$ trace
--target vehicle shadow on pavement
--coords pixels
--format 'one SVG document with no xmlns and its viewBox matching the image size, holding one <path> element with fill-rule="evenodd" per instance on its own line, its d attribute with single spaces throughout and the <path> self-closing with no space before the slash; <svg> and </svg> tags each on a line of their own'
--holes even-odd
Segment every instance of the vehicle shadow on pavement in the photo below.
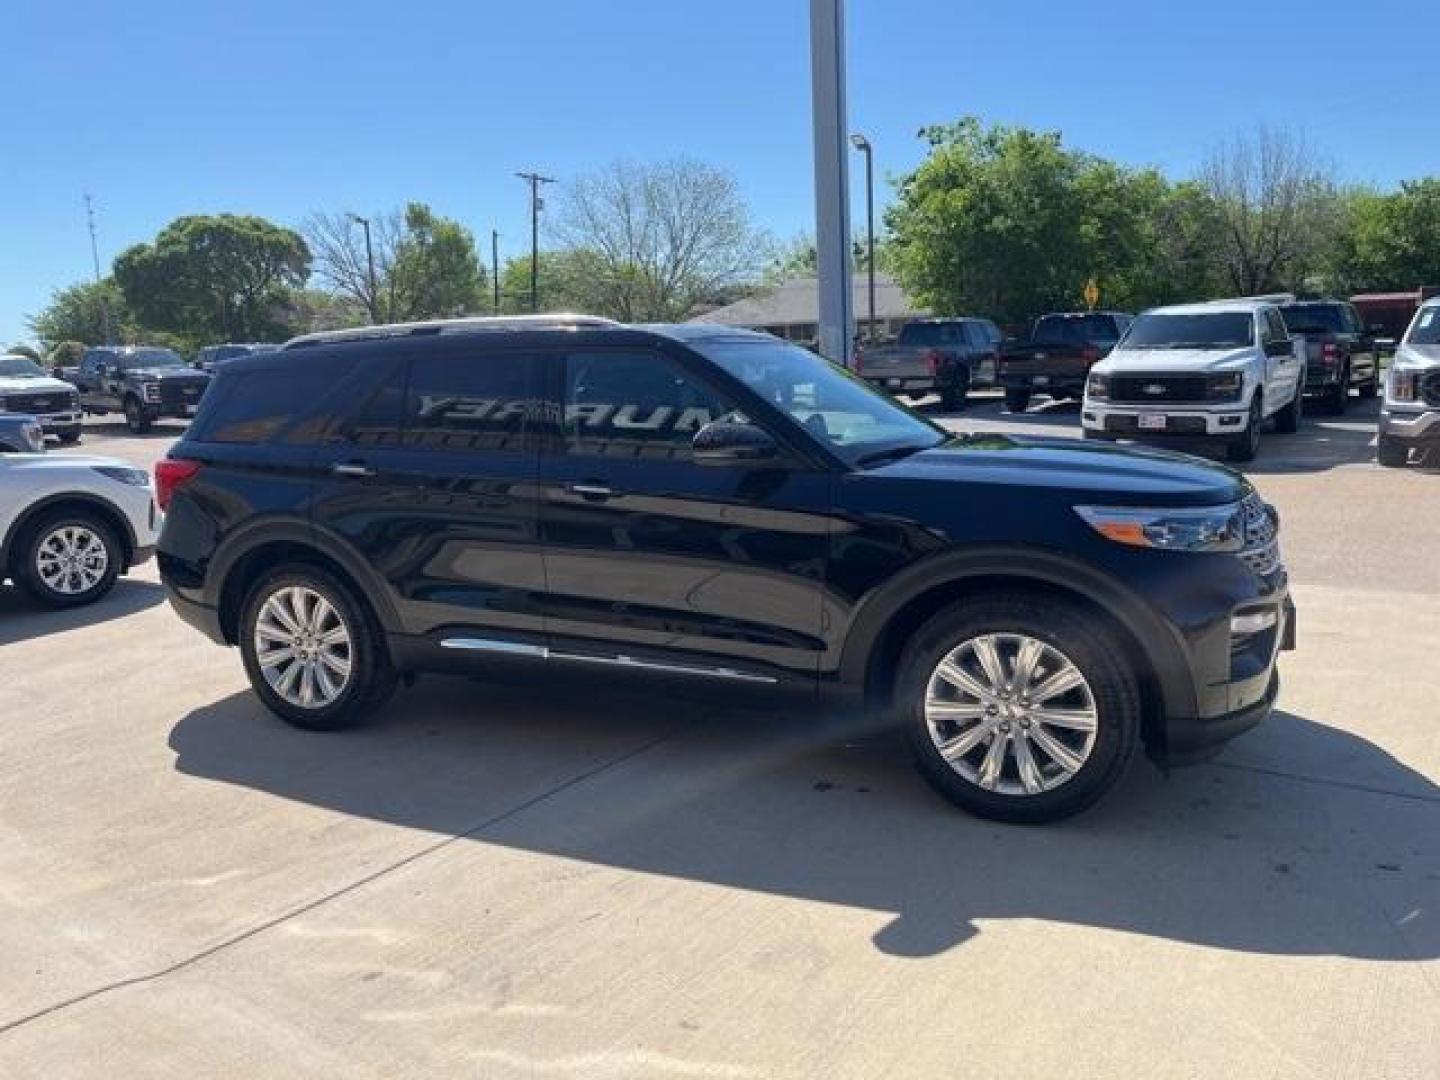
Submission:
<svg viewBox="0 0 1440 1080">
<path fill-rule="evenodd" d="M 899 732 L 848 718 L 728 711 L 658 699 L 502 688 L 435 678 L 396 698 L 374 725 L 342 735 L 306 735 L 272 720 L 248 693 L 190 712 L 172 731 L 170 745 L 181 773 L 388 823 L 639 873 L 661 875 L 883 913 L 889 920 L 872 938 L 878 950 L 900 957 L 931 957 L 963 944 L 996 920 L 1040 920 L 1245 952 L 1401 961 L 1440 958 L 1440 789 L 1373 744 L 1334 728 L 1282 712 L 1254 734 L 1246 753 L 1164 776 L 1140 762 L 1100 807 L 1072 821 L 1049 827 L 1007 827 L 965 816 L 932 793 L 913 771 Z M 504 785 L 508 805 L 497 814 L 491 790 Z M 1297 763 L 1295 776 L 1270 766 L 1273 760 Z"/>
<path fill-rule="evenodd" d="M 0 585 L 0 646 L 64 632 L 139 613 L 163 602 L 165 593 L 159 584 L 151 581 L 120 579 L 108 595 L 96 602 L 79 607 L 64 609 L 48 609 L 34 602 L 22 591 L 12 585 Z"/>
</svg>

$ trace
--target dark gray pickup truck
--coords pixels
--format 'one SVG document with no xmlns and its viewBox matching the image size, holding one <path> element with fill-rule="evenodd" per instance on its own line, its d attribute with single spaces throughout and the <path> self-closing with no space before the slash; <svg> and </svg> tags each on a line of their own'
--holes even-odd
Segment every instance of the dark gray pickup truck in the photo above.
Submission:
<svg viewBox="0 0 1440 1080">
<path fill-rule="evenodd" d="M 1351 390 L 1355 389 L 1361 398 L 1375 398 L 1380 388 L 1380 368 L 1374 332 L 1364 325 L 1352 303 L 1339 300 L 1304 300 L 1282 305 L 1280 311 L 1290 333 L 1304 342 L 1307 352 L 1305 393 L 1319 398 L 1327 411 L 1337 415 L 1347 410 Z"/>
<path fill-rule="evenodd" d="M 194 416 L 211 377 L 188 366 L 180 355 L 169 349 L 143 346 L 106 346 L 87 349 L 73 378 L 80 393 L 82 407 L 87 414 L 123 413 L 129 430 L 136 434 L 145 434 L 159 418 L 187 419 Z"/>
<path fill-rule="evenodd" d="M 963 409 L 969 389 L 974 386 L 992 385 L 995 377 L 995 365 L 1002 336 L 995 324 L 986 319 L 962 317 L 919 320 L 904 325 L 893 345 L 868 347 L 856 352 L 854 371 L 873 385 L 893 395 L 914 398 L 938 393 L 945 409 Z"/>
<path fill-rule="evenodd" d="M 1049 313 L 1035 320 L 1028 337 L 1022 341 L 1006 341 L 1002 347 L 998 365 L 998 381 L 1004 389 L 1007 411 L 1014 413 L 1025 412 L 1035 394 L 1045 394 L 1056 400 L 1082 398 L 1090 367 L 1110 353 L 1133 319 L 1129 314 L 1114 312 Z"/>
</svg>

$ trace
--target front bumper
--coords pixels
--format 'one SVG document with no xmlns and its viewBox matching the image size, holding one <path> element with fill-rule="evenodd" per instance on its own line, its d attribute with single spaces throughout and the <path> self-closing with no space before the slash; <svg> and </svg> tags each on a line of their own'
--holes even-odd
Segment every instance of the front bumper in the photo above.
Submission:
<svg viewBox="0 0 1440 1080">
<path fill-rule="evenodd" d="M 79 428 L 82 423 L 82 414 L 78 411 L 36 415 L 36 418 L 46 435 L 55 435 L 64 432 L 68 433 Z"/>
<path fill-rule="evenodd" d="M 1087 381 L 1085 376 L 1050 375 L 1042 374 L 1021 374 L 1002 373 L 997 382 L 1006 389 L 1018 389 L 1043 393 L 1061 391 L 1077 393 L 1083 391 Z"/>
<path fill-rule="evenodd" d="M 890 393 L 929 393 L 938 391 L 944 384 L 943 378 L 936 376 L 888 376 L 861 374 L 863 378 L 875 388 Z"/>
<path fill-rule="evenodd" d="M 1381 436 L 1422 444 L 1440 442 L 1440 410 L 1435 409 L 1419 410 L 1402 410 L 1387 406 L 1381 410 L 1378 430 Z"/>
<path fill-rule="evenodd" d="M 1180 403 L 1159 407 L 1094 402 L 1087 399 L 1082 409 L 1082 426 L 1086 429 L 1117 436 L 1162 437 L 1169 435 L 1184 437 L 1232 437 L 1245 432 L 1249 416 L 1247 407 L 1242 403 L 1227 404 L 1222 408 Z"/>
</svg>

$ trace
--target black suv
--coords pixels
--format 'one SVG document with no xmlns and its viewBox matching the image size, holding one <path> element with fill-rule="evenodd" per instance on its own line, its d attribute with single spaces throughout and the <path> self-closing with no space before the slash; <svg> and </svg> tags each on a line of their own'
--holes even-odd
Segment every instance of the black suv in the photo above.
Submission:
<svg viewBox="0 0 1440 1080">
<path fill-rule="evenodd" d="M 949 798 L 976 813 L 1017 822 L 1056 819 L 1089 805 L 1114 783 L 1138 745 L 1164 764 L 1199 757 L 1266 717 L 1277 694 L 1276 656 L 1294 637 L 1275 514 L 1237 473 L 1188 457 L 1052 439 L 954 436 L 812 354 L 765 335 L 701 325 L 634 328 L 581 318 L 573 321 L 474 320 L 318 334 L 223 366 L 188 432 L 155 471 L 165 519 L 158 560 L 173 608 L 216 642 L 239 645 L 254 692 L 282 719 L 311 730 L 349 726 L 387 699 L 400 677 L 420 672 L 543 677 L 547 671 L 588 672 L 630 687 L 641 676 L 696 687 L 855 700 L 902 716 L 923 773 Z"/>
</svg>

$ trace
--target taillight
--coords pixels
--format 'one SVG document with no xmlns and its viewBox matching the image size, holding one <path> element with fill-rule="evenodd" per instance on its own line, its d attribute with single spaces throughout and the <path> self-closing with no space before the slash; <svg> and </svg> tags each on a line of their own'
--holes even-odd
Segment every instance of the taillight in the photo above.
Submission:
<svg viewBox="0 0 1440 1080">
<path fill-rule="evenodd" d="M 1340 351 L 1338 344 L 1333 342 L 1325 342 L 1322 347 L 1322 351 L 1323 357 L 1326 362 L 1333 363 L 1339 359 Z"/>
<path fill-rule="evenodd" d="M 199 472 L 202 467 L 200 462 L 182 459 L 162 459 L 156 463 L 154 470 L 156 500 L 162 512 L 168 510 L 173 494 Z"/>
<path fill-rule="evenodd" d="M 930 375 L 936 375 L 940 366 L 940 355 L 938 351 L 934 349 L 929 349 L 921 356 L 926 364 Z"/>
</svg>

